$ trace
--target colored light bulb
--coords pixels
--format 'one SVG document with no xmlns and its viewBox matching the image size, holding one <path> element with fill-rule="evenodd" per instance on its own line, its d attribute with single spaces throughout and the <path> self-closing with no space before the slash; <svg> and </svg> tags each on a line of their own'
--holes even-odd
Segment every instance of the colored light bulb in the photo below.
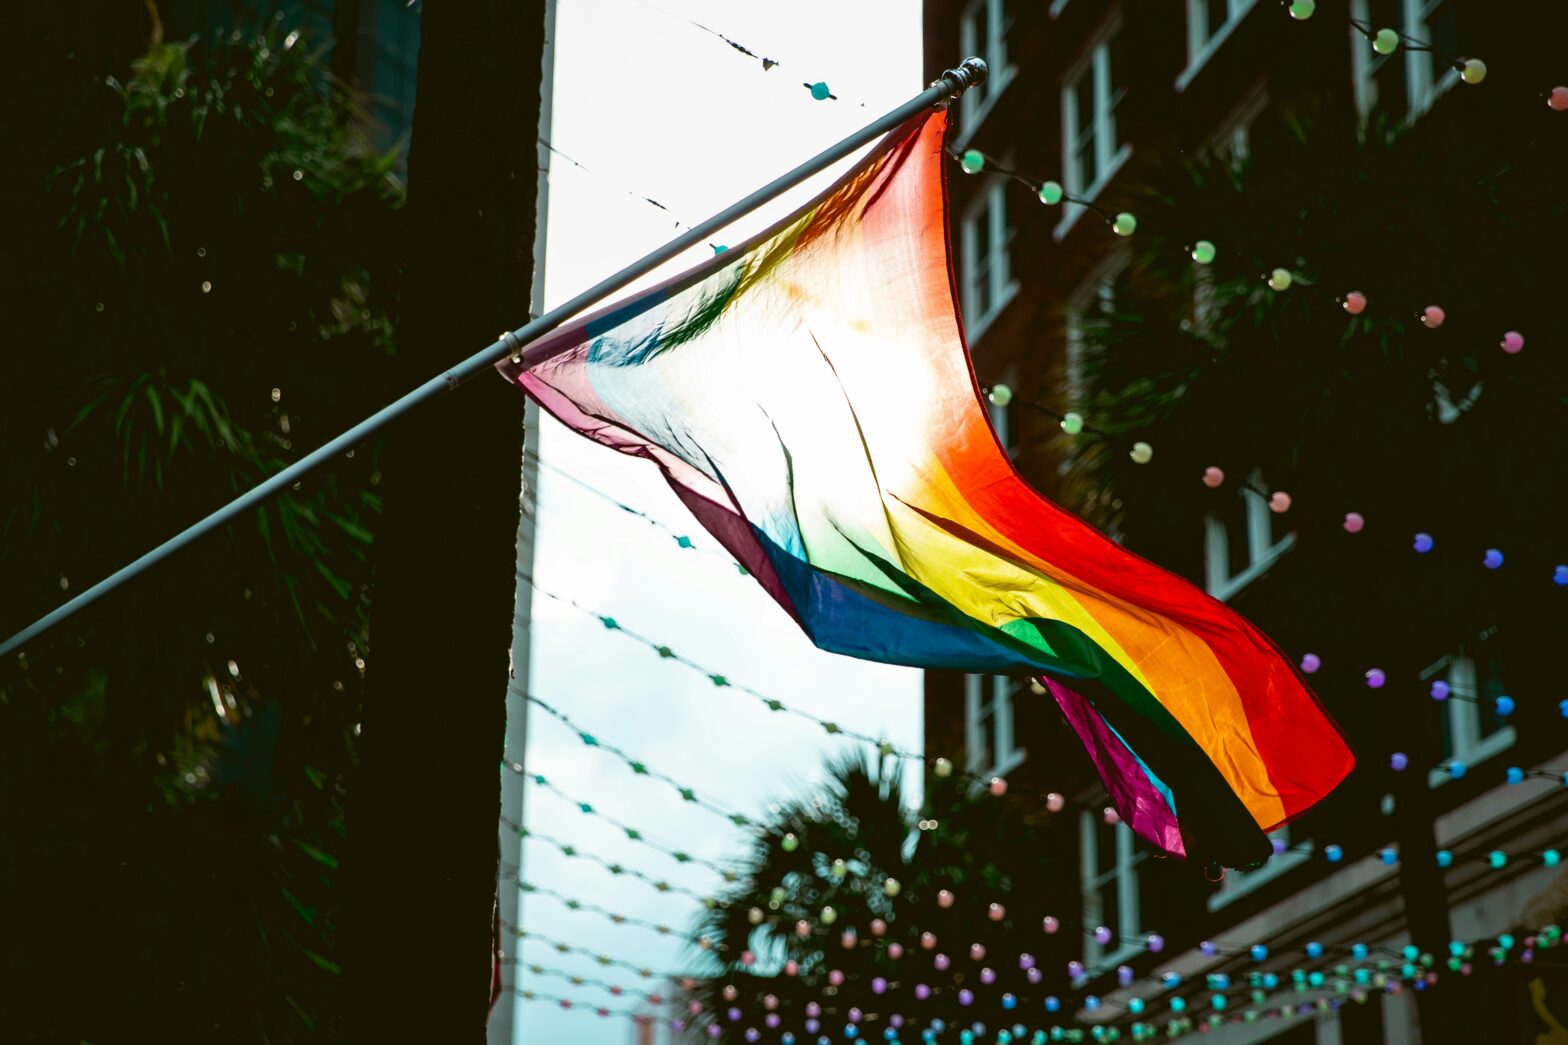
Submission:
<svg viewBox="0 0 1568 1045">
<path fill-rule="evenodd" d="M 782 849 L 787 852 L 793 852 L 799 847 L 799 841 L 797 836 L 792 833 L 786 833 L 781 840 L 780 844 Z"/>
<path fill-rule="evenodd" d="M 818 919 L 825 925 L 831 925 L 837 920 L 837 913 L 835 908 L 830 905 L 822 908 Z"/>
<path fill-rule="evenodd" d="M 1378 689 L 1383 687 L 1386 682 L 1386 675 L 1383 670 L 1376 668 L 1371 668 L 1365 674 L 1365 680 L 1369 688 Z"/>
<path fill-rule="evenodd" d="M 1397 48 L 1399 43 L 1399 34 L 1394 30 L 1387 27 L 1378 31 L 1375 35 L 1372 42 L 1373 49 L 1379 54 L 1384 55 L 1392 54 Z"/>
<path fill-rule="evenodd" d="M 1568 564 L 1560 564 L 1554 567 L 1553 574 L 1553 581 L 1556 586 L 1568 586 Z"/>
<path fill-rule="evenodd" d="M 1413 546 L 1414 550 L 1420 554 L 1425 554 L 1431 551 L 1435 545 L 1435 539 L 1428 533 L 1421 532 L 1414 535 Z"/>
<path fill-rule="evenodd" d="M 1467 771 L 1467 765 L 1462 761 L 1455 760 L 1450 762 L 1448 769 L 1451 779 L 1459 779 L 1464 777 Z"/>
<path fill-rule="evenodd" d="M 901 884 L 897 879 L 889 877 L 884 881 L 883 890 L 886 897 L 897 897 L 901 891 Z"/>
<path fill-rule="evenodd" d="M 1521 351 L 1524 346 L 1524 337 L 1519 331 L 1507 331 L 1499 345 L 1506 353 L 1515 354 Z"/>
<path fill-rule="evenodd" d="M 1498 569 L 1504 564 L 1504 554 L 1498 549 L 1493 548 L 1487 550 L 1483 557 L 1483 564 L 1487 569 L 1494 570 Z"/>
<path fill-rule="evenodd" d="M 1386 865 L 1392 865 L 1396 863 L 1398 858 L 1397 850 L 1390 848 L 1385 848 L 1379 851 L 1380 861 Z"/>
<path fill-rule="evenodd" d="M 1324 856 L 1330 862 L 1339 862 L 1343 857 L 1343 848 L 1336 844 L 1329 844 L 1324 849 Z"/>
<path fill-rule="evenodd" d="M 825 82 L 818 82 L 811 85 L 809 89 L 812 97 L 817 100 L 826 100 L 831 97 L 831 92 L 828 86 Z"/>
<path fill-rule="evenodd" d="M 1548 106 L 1557 112 L 1568 111 L 1568 86 L 1559 86 L 1553 88 L 1548 97 Z"/>
<path fill-rule="evenodd" d="M 1065 798 L 1060 793 L 1052 792 L 1046 796 L 1046 806 L 1048 810 L 1053 813 L 1060 812 L 1065 806 Z"/>
<path fill-rule="evenodd" d="M 1439 679 L 1433 681 L 1429 691 L 1431 698 L 1440 702 L 1444 701 L 1448 698 L 1451 692 L 1451 686 L 1444 680 Z"/>
<path fill-rule="evenodd" d="M 1494 702 L 1494 708 L 1497 714 L 1501 717 L 1508 717 L 1515 709 L 1515 703 L 1512 697 L 1503 695 L 1496 698 Z"/>
<path fill-rule="evenodd" d="M 940 778 L 945 778 L 950 777 L 953 770 L 953 766 L 950 760 L 938 757 L 935 761 L 933 769 L 934 775 Z"/>
<path fill-rule="evenodd" d="M 1359 315 L 1364 311 L 1367 305 L 1367 297 L 1359 291 L 1353 291 L 1346 294 L 1343 303 L 1343 307 L 1348 314 Z"/>
<path fill-rule="evenodd" d="M 1465 83 L 1473 85 L 1481 83 L 1487 75 L 1487 68 L 1484 62 L 1479 59 L 1472 58 L 1464 61 L 1461 70 L 1461 77 Z"/>
<path fill-rule="evenodd" d="M 1223 470 L 1216 466 L 1210 466 L 1204 469 L 1202 480 L 1205 485 L 1212 489 L 1220 487 L 1223 484 L 1225 477 Z"/>
<path fill-rule="evenodd" d="M 1192 259 L 1198 264 L 1207 265 L 1214 261 L 1217 255 L 1217 247 L 1209 240 L 1198 240 L 1193 246 L 1191 252 Z"/>
<path fill-rule="evenodd" d="M 1542 861 L 1545 866 L 1557 866 L 1561 858 L 1557 849 L 1547 849 L 1542 854 Z"/>
<path fill-rule="evenodd" d="M 1058 932 L 1060 928 L 1060 924 L 1059 919 L 1054 916 L 1046 915 L 1042 921 L 1042 930 L 1047 934 L 1054 934 Z"/>
<path fill-rule="evenodd" d="M 1293 277 L 1290 271 L 1282 268 L 1275 268 L 1269 276 L 1267 282 L 1269 287 L 1278 292 L 1286 291 L 1292 284 Z"/>
<path fill-rule="evenodd" d="M 1488 854 L 1488 863 L 1494 869 L 1501 869 L 1507 864 L 1507 855 L 1503 852 L 1499 850 L 1494 850 Z"/>
<path fill-rule="evenodd" d="M 1112 228 L 1116 235 L 1124 237 L 1130 236 L 1135 232 L 1137 225 L 1135 216 L 1127 212 L 1122 212 L 1117 214 L 1112 223 Z"/>
<path fill-rule="evenodd" d="M 1268 948 L 1262 944 L 1254 944 L 1249 950 L 1250 955 L 1253 960 L 1260 963 L 1268 958 Z"/>
<path fill-rule="evenodd" d="M 988 790 L 991 795 L 998 797 L 1005 795 L 1008 786 L 1005 778 L 1001 777 L 992 777 L 988 783 Z"/>
<path fill-rule="evenodd" d="M 938 906 L 945 909 L 951 908 L 955 900 L 954 894 L 950 890 L 943 889 L 938 892 L 937 897 Z"/>
<path fill-rule="evenodd" d="M 1046 181 L 1041 186 L 1039 192 L 1039 198 L 1045 205 L 1055 205 L 1060 203 L 1064 197 L 1063 187 L 1057 181 Z"/>
<path fill-rule="evenodd" d="M 1084 418 L 1076 412 L 1068 412 L 1063 417 L 1060 423 L 1062 430 L 1069 435 L 1076 435 L 1082 432 L 1084 427 Z"/>
<path fill-rule="evenodd" d="M 1165 946 L 1165 939 L 1160 934 L 1152 934 L 1147 937 L 1146 941 L 1147 949 L 1152 953 L 1158 953 L 1162 952 Z"/>
<path fill-rule="evenodd" d="M 1506 782 L 1511 785 L 1516 785 L 1522 783 L 1525 778 L 1522 768 L 1518 767 L 1509 767 L 1506 771 L 1505 776 Z"/>
<path fill-rule="evenodd" d="M 1147 463 L 1152 459 L 1153 453 L 1153 449 L 1151 445 L 1146 442 L 1135 442 L 1129 454 L 1130 458 L 1136 463 L 1143 464 Z"/>
<path fill-rule="evenodd" d="M 1282 514 L 1290 509 L 1292 502 L 1290 495 L 1283 491 L 1276 491 L 1270 496 L 1269 503 L 1269 509 L 1277 514 Z"/>
<path fill-rule="evenodd" d="M 1002 904 L 993 902 L 988 907 L 988 917 L 993 921 L 1002 921 L 1006 915 L 1006 909 Z"/>
<path fill-rule="evenodd" d="M 940 972 L 946 972 L 950 967 L 951 961 L 949 957 L 944 954 L 938 953 L 933 959 L 933 968 Z"/>
<path fill-rule="evenodd" d="M 1316 653 L 1307 653 L 1301 658 L 1300 665 L 1302 672 L 1308 674 L 1315 674 L 1321 667 L 1321 659 Z"/>
<path fill-rule="evenodd" d="M 1306 944 L 1305 952 L 1309 958 L 1314 959 L 1321 957 L 1324 951 L 1323 945 L 1319 942 L 1313 941 Z"/>
<path fill-rule="evenodd" d="M 1446 312 L 1442 307 L 1433 305 L 1426 307 L 1422 312 L 1420 318 L 1423 325 L 1430 329 L 1435 329 L 1443 325 L 1446 319 Z"/>
<path fill-rule="evenodd" d="M 1094 931 L 1093 936 L 1097 943 L 1103 946 L 1111 942 L 1113 935 L 1112 931 L 1107 927 L 1102 925 L 1097 927 Z"/>
<path fill-rule="evenodd" d="M 989 401 L 995 405 L 1002 407 L 1008 406 L 1013 398 L 1013 393 L 1009 386 L 1002 384 L 996 384 L 991 387 L 989 394 Z"/>
<path fill-rule="evenodd" d="M 1309 19 L 1315 13 L 1316 5 L 1315 0 L 1293 0 L 1289 7 L 1289 11 L 1292 18 L 1303 21 Z"/>
<path fill-rule="evenodd" d="M 985 156 L 978 150 L 971 149 L 964 152 L 960 160 L 960 165 L 963 171 L 968 174 L 975 174 L 981 172 L 985 166 Z"/>
<path fill-rule="evenodd" d="M 1408 768 L 1409 762 L 1408 756 L 1403 752 L 1395 752 L 1391 755 L 1390 762 L 1391 768 L 1395 771 L 1403 771 Z"/>
<path fill-rule="evenodd" d="M 1348 532 L 1354 534 L 1361 532 L 1366 524 L 1364 518 L 1360 513 L 1354 512 L 1349 512 L 1344 516 L 1343 527 Z"/>
</svg>

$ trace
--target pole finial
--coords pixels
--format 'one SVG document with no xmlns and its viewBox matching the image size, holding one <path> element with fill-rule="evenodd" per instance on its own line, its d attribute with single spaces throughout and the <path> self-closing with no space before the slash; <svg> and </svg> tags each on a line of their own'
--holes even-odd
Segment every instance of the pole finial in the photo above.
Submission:
<svg viewBox="0 0 1568 1045">
<path fill-rule="evenodd" d="M 931 86 L 945 88 L 948 92 L 946 98 L 938 103 L 938 107 L 944 107 L 960 96 L 967 90 L 985 82 L 988 76 L 988 67 L 983 58 L 972 56 L 965 59 L 955 68 L 946 70 Z"/>
</svg>

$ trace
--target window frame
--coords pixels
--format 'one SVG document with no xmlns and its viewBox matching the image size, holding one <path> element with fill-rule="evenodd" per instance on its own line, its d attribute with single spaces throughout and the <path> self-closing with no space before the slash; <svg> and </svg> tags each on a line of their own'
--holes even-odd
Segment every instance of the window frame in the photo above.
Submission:
<svg viewBox="0 0 1568 1045">
<path fill-rule="evenodd" d="M 1100 945 L 1092 935 L 1086 935 L 1084 949 L 1086 971 L 1091 977 L 1109 967 L 1130 959 L 1143 951 L 1143 945 L 1135 939 L 1142 933 L 1141 897 L 1137 869 L 1149 856 L 1148 850 L 1139 850 L 1136 836 L 1127 824 L 1119 820 L 1115 826 L 1117 854 L 1113 869 L 1103 873 L 1098 872 L 1099 854 L 1098 828 L 1104 814 L 1090 808 L 1080 813 L 1080 867 L 1084 901 L 1084 924 L 1086 929 L 1103 924 L 1103 912 L 1100 905 L 1100 889 L 1115 879 L 1120 925 L 1108 926 L 1113 932 L 1112 944 Z"/>
<path fill-rule="evenodd" d="M 984 777 L 1004 777 L 1024 762 L 1027 753 L 1016 744 L 1015 698 L 1028 683 L 1003 675 L 965 674 L 965 701 L 966 771 L 972 775 Z M 980 759 L 982 733 L 989 742 L 983 750 L 994 752 L 995 758 Z M 990 688 L 989 700 L 984 692 L 988 681 Z"/>
<path fill-rule="evenodd" d="M 1017 294 L 1019 286 L 1011 271 L 1011 247 L 1017 232 L 1007 208 L 1007 179 L 991 179 L 965 209 L 960 220 L 960 242 L 963 264 L 961 287 L 961 303 L 967 340 L 971 347 L 978 343 L 985 331 Z M 978 246 L 977 227 L 980 220 L 986 220 L 993 254 L 987 261 L 985 277 L 989 283 L 990 306 L 982 315 L 975 302 L 975 277 Z"/>
<path fill-rule="evenodd" d="M 1121 108 L 1129 92 L 1125 84 L 1118 93 L 1112 90 L 1111 42 L 1123 28 L 1120 13 L 1116 11 L 1091 38 L 1083 53 L 1060 81 L 1060 98 L 1062 122 L 1062 161 L 1063 183 L 1067 193 L 1093 202 L 1131 157 L 1132 143 L 1123 140 L 1112 149 L 1110 129 L 1113 123 L 1112 115 Z M 1085 75 L 1093 78 L 1093 134 L 1096 173 L 1093 184 L 1084 184 L 1077 158 L 1077 146 L 1082 137 L 1077 108 L 1077 87 Z M 1068 202 L 1063 205 L 1063 215 L 1054 231 L 1054 239 L 1061 240 L 1087 209 L 1081 204 Z"/>
<path fill-rule="evenodd" d="M 1407 98 L 1406 121 L 1413 121 L 1430 109 L 1440 97 L 1460 81 L 1459 70 L 1449 67 L 1441 77 L 1433 78 L 1436 57 L 1432 52 L 1410 50 L 1402 44 Z M 1456 5 L 1458 0 L 1400 0 L 1402 30 L 1406 36 L 1431 44 L 1432 40 L 1431 20 L 1446 6 Z"/>
<path fill-rule="evenodd" d="M 1469 643 L 1460 643 L 1458 649 L 1441 657 L 1422 671 L 1420 680 L 1427 682 L 1442 676 L 1450 686 L 1450 695 L 1444 702 L 1443 713 L 1447 716 L 1453 750 L 1440 766 L 1428 773 L 1428 786 L 1434 789 L 1453 780 L 1447 767 L 1450 762 L 1461 761 L 1469 769 L 1493 759 L 1514 746 L 1518 738 L 1516 727 L 1510 721 L 1489 736 L 1480 736 L 1482 706 L 1479 701 L 1479 677 L 1474 658 L 1469 651 Z M 1474 642 L 1484 642 L 1497 632 L 1495 627 L 1482 632 Z"/>
<path fill-rule="evenodd" d="M 1264 573 L 1293 548 L 1296 539 L 1293 531 L 1275 541 L 1272 534 L 1272 513 L 1264 496 L 1258 490 L 1263 484 L 1260 470 L 1254 469 L 1248 476 L 1245 484 L 1234 494 L 1244 499 L 1246 515 L 1248 563 L 1239 570 L 1231 570 L 1228 526 L 1215 511 L 1205 511 L 1204 586 L 1209 595 L 1223 602 L 1228 601 Z"/>
<path fill-rule="evenodd" d="M 1099 315 L 1108 315 L 1115 308 L 1115 282 L 1131 263 L 1130 249 L 1122 242 L 1068 295 L 1064 315 L 1064 383 L 1072 409 L 1076 409 L 1083 404 L 1086 390 L 1083 369 L 1085 350 L 1086 317 L 1092 305 L 1098 305 Z"/>
<path fill-rule="evenodd" d="M 959 17 L 960 54 L 981 56 L 987 62 L 988 74 L 982 92 L 966 91 L 960 99 L 961 131 L 956 137 L 955 148 L 962 149 L 974 135 L 1016 73 L 1016 68 L 1008 57 L 1007 39 L 1013 23 L 1002 25 L 1001 15 L 1006 14 L 1007 0 L 969 0 Z M 977 13 L 983 7 L 985 12 L 987 33 L 986 41 L 979 40 L 976 28 Z"/>
<path fill-rule="evenodd" d="M 1206 0 L 1187 0 L 1186 7 L 1187 48 L 1188 58 L 1186 66 L 1175 81 L 1176 92 L 1184 91 L 1210 59 L 1224 44 L 1255 5 L 1257 0 L 1226 0 L 1227 19 L 1218 29 L 1208 26 L 1208 13 Z M 1204 28 L 1202 44 L 1198 44 L 1198 26 L 1201 21 Z"/>
</svg>

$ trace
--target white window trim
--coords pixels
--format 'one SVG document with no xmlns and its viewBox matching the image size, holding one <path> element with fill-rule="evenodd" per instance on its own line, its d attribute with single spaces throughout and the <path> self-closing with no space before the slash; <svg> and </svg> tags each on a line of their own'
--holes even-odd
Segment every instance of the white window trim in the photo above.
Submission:
<svg viewBox="0 0 1568 1045">
<path fill-rule="evenodd" d="M 1211 913 L 1217 911 L 1275 879 L 1295 867 L 1310 860 L 1312 853 L 1315 849 L 1300 849 L 1292 847 L 1277 855 L 1272 856 L 1259 868 L 1247 872 L 1236 871 L 1228 872 L 1220 889 L 1210 894 L 1206 907 Z M 1287 825 L 1270 834 L 1270 838 L 1280 838 L 1290 845 L 1290 829 Z"/>
<path fill-rule="evenodd" d="M 1122 242 L 1080 283 L 1068 297 L 1065 319 L 1066 343 L 1064 357 L 1064 380 L 1070 405 L 1075 409 L 1083 404 L 1085 393 L 1083 371 L 1084 345 L 1084 316 L 1094 306 L 1099 306 L 1102 314 L 1108 305 L 1114 309 L 1114 292 L 1110 289 L 1115 280 L 1130 263 L 1130 249 Z"/>
<path fill-rule="evenodd" d="M 1482 707 L 1478 702 L 1479 686 L 1474 659 L 1461 649 L 1458 653 L 1447 655 L 1427 667 L 1420 676 L 1424 682 L 1445 674 L 1451 693 L 1442 712 L 1448 716 L 1454 750 L 1448 759 L 1465 762 L 1467 770 L 1496 756 L 1512 747 L 1517 740 L 1517 729 L 1510 723 L 1488 737 L 1478 738 Z M 1432 769 L 1428 776 L 1429 787 L 1436 788 L 1453 780 L 1445 765 Z"/>
<path fill-rule="evenodd" d="M 1109 19 L 1086 46 L 1084 54 L 1061 81 L 1060 98 L 1063 131 L 1062 146 L 1063 180 L 1067 193 L 1092 202 L 1128 161 L 1132 152 L 1131 142 L 1124 142 L 1112 152 L 1107 122 L 1111 108 L 1109 40 L 1123 28 L 1119 14 Z M 1075 86 L 1082 76 L 1091 76 L 1094 82 L 1094 99 L 1096 180 L 1090 185 L 1082 185 L 1075 156 L 1074 142 L 1079 133 Z M 1082 203 L 1064 203 L 1063 215 L 1052 233 L 1056 240 L 1062 240 L 1087 209 Z"/>
<path fill-rule="evenodd" d="M 1175 91 L 1184 91 L 1211 57 L 1222 46 L 1255 4 L 1255 0 L 1228 0 L 1226 21 L 1217 31 L 1207 32 L 1205 42 L 1194 51 L 1193 45 L 1197 36 L 1195 28 L 1200 18 L 1206 22 L 1207 12 L 1202 0 L 1187 0 L 1187 33 L 1189 58 L 1187 66 L 1178 76 L 1175 82 Z"/>
<path fill-rule="evenodd" d="M 1049 16 L 1054 19 L 1058 17 L 1068 4 L 1069 0 L 1052 0 L 1049 10 Z"/>
<path fill-rule="evenodd" d="M 970 347 L 976 345 L 994 319 L 1005 310 L 1019 291 L 1018 281 L 1012 277 L 1010 249 L 1014 231 L 1009 227 L 1006 199 L 1007 179 L 995 178 L 975 197 L 961 218 L 961 244 L 964 269 L 961 291 L 965 331 Z M 991 282 L 992 307 L 983 315 L 975 308 L 971 291 L 973 269 L 977 250 L 975 226 L 982 213 L 991 224 L 990 240 L 999 255 L 987 264 L 986 278 Z"/>
<path fill-rule="evenodd" d="M 1016 745 L 1015 720 L 1015 698 L 1026 685 L 1001 675 L 965 674 L 966 713 L 966 769 L 968 773 L 986 778 L 1003 777 L 1023 763 L 1027 752 Z M 991 725 L 993 732 L 986 746 L 996 751 L 999 757 L 993 765 L 983 765 L 978 756 L 982 746 L 976 743 L 985 727 L 983 717 L 985 699 L 984 688 L 988 680 L 991 687 L 991 702 L 994 710 Z"/>
<path fill-rule="evenodd" d="M 960 100 L 961 128 L 953 147 L 965 148 L 1004 90 L 1013 80 L 1017 70 L 1007 55 L 1007 28 L 1001 27 L 999 16 L 1004 8 L 1003 0 L 970 0 L 960 18 L 960 53 L 967 55 L 981 55 L 989 65 L 983 98 L 977 98 L 974 92 L 966 92 Z M 987 25 L 991 39 L 984 41 L 977 40 L 974 28 L 974 11 L 981 6 L 986 7 Z"/>
<path fill-rule="evenodd" d="M 1085 926 L 1098 926 L 1103 913 L 1099 906 L 1099 889 L 1114 877 L 1117 885 L 1121 925 L 1110 927 L 1115 935 L 1108 951 L 1090 936 L 1085 940 L 1085 964 L 1089 977 L 1142 953 L 1145 946 L 1136 939 L 1141 933 L 1141 904 L 1136 869 L 1149 855 L 1137 849 L 1135 835 L 1124 822 L 1116 824 L 1117 857 L 1114 871 L 1095 875 L 1094 869 L 1098 861 L 1098 826 L 1101 814 L 1088 809 L 1080 814 L 1080 866 L 1084 897 Z"/>
<path fill-rule="evenodd" d="M 1431 108 L 1436 101 L 1460 80 L 1459 70 L 1450 67 L 1434 84 L 1432 80 L 1434 55 L 1431 51 L 1413 51 L 1402 47 L 1405 65 L 1408 106 L 1406 121 L 1411 123 Z M 1445 0 L 1401 0 L 1404 33 L 1409 37 L 1430 42 L 1431 32 L 1428 20 L 1432 10 L 1442 4 Z M 1450 4 L 1457 0 L 1446 0 Z"/>
<path fill-rule="evenodd" d="M 1353 25 L 1349 29 L 1352 53 L 1352 68 L 1355 99 L 1360 116 L 1365 119 L 1378 101 L 1377 71 L 1390 56 L 1377 55 L 1372 49 L 1370 41 Z M 1370 24 L 1369 0 L 1351 0 L 1351 17 L 1363 24 Z"/>
<path fill-rule="evenodd" d="M 1295 533 L 1288 533 L 1277 541 L 1272 540 L 1271 514 L 1268 503 L 1255 487 L 1262 486 L 1261 473 L 1256 470 L 1249 475 L 1246 485 L 1237 494 L 1245 501 L 1249 563 L 1241 571 L 1232 572 L 1229 560 L 1229 543 L 1224 521 L 1211 512 L 1205 514 L 1205 587 L 1210 595 L 1222 602 L 1227 601 L 1264 573 L 1282 556 L 1292 549 L 1295 543 Z"/>
</svg>

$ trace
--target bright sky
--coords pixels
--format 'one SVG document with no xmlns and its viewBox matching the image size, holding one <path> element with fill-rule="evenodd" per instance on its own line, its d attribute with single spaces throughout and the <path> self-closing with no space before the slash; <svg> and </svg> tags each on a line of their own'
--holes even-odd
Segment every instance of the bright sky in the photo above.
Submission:
<svg viewBox="0 0 1568 1045">
<path fill-rule="evenodd" d="M 554 306 L 677 234 L 671 216 L 628 195 L 628 190 L 657 199 L 688 224 L 698 222 L 921 90 L 920 0 L 794 0 L 789 4 L 712 0 L 558 0 L 553 143 L 593 173 L 553 160 L 549 215 L 546 306 Z M 923 747 L 919 674 L 819 653 L 751 578 L 743 577 L 682 508 L 653 468 L 590 444 L 547 419 L 540 446 L 545 461 L 690 535 L 699 550 L 683 550 L 664 532 L 545 470 L 540 475 L 536 575 L 541 585 L 605 613 L 713 669 L 795 706 L 917 751 Z M 535 596 L 531 689 L 603 740 L 742 812 L 762 815 L 770 801 L 806 791 L 833 745 L 820 728 L 767 709 L 612 632 L 569 607 Z M 565 726 L 536 711 L 530 715 L 526 766 L 577 798 L 673 847 L 721 861 L 743 849 L 742 832 L 582 743 Z M 665 894 L 534 841 L 523 844 L 524 878 L 620 912 L 685 929 L 697 913 L 697 901 Z M 717 874 L 670 860 L 530 784 L 524 810 L 529 829 L 703 893 L 718 885 Z M 667 972 L 691 967 L 685 944 L 533 896 L 523 898 L 523 922 L 529 930 Z M 539 1003 L 520 1003 L 516 1042 L 631 1043 L 632 1024 Z M 659 990 L 664 984 L 527 941 L 522 960 L 630 987 Z M 627 1009 L 634 1000 L 509 968 L 523 987 Z M 735 244 L 827 183 L 825 178 L 719 240 Z M 770 71 L 673 14 L 698 21 L 782 64 Z M 802 82 L 826 81 L 840 101 L 813 101 Z"/>
</svg>

